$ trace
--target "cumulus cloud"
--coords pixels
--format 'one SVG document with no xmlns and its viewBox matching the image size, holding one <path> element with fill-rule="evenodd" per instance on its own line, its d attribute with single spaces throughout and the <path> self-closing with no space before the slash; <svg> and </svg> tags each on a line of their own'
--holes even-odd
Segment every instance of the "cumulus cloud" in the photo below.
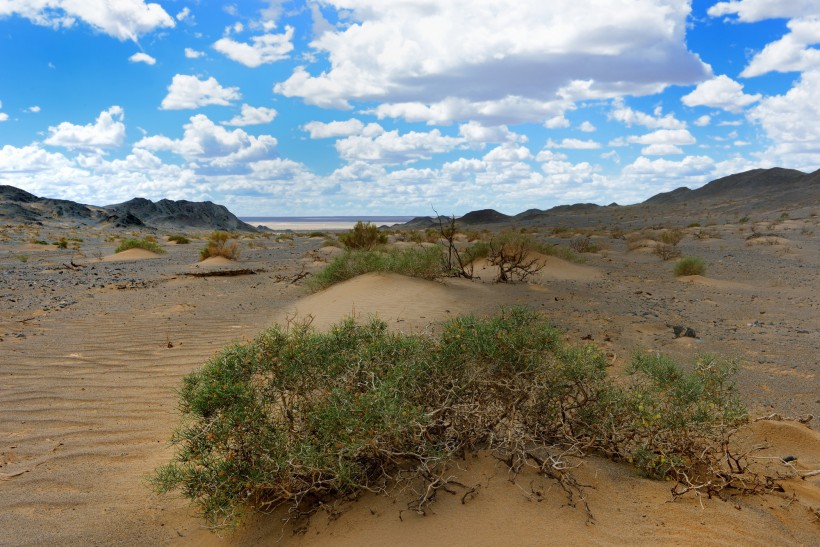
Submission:
<svg viewBox="0 0 820 547">
<path fill-rule="evenodd" d="M 244 126 L 266 124 L 271 122 L 278 114 L 276 110 L 272 108 L 262 107 L 253 107 L 247 104 L 243 104 L 239 115 L 226 122 L 222 122 L 223 125 L 236 126 Z"/>
<path fill-rule="evenodd" d="M 590 140 L 583 141 L 578 139 L 570 138 L 564 138 L 561 142 L 556 142 L 551 139 L 547 140 L 546 148 L 572 149 L 581 150 L 587 150 L 598 149 L 602 146 L 597 142 Z"/>
<path fill-rule="evenodd" d="M 818 6 L 816 0 L 732 0 L 717 3 L 708 9 L 707 14 L 713 17 L 736 15 L 738 20 L 750 23 L 775 18 L 796 18 L 796 17 L 817 15 Z"/>
<path fill-rule="evenodd" d="M 643 156 L 660 155 L 678 155 L 684 153 L 682 149 L 677 146 L 669 144 L 652 144 L 642 149 L 641 153 Z"/>
<path fill-rule="evenodd" d="M 669 130 L 665 129 L 661 129 L 653 132 L 638 136 L 630 136 L 625 139 L 627 143 L 649 145 L 690 145 L 696 142 L 694 136 L 686 129 Z"/>
<path fill-rule="evenodd" d="M 284 34 L 268 34 L 252 37 L 252 44 L 239 42 L 227 37 L 222 38 L 214 43 L 213 47 L 231 59 L 244 65 L 253 68 L 266 64 L 286 59 L 294 47 L 292 41 L 294 30 L 292 26 L 287 26 Z"/>
<path fill-rule="evenodd" d="M 743 86 L 725 75 L 721 75 L 715 78 L 699 84 L 692 92 L 682 97 L 681 100 L 684 105 L 692 107 L 699 106 L 705 106 L 717 108 L 736 113 L 741 111 L 746 107 L 760 100 L 761 94 L 750 95 L 743 93 Z"/>
<path fill-rule="evenodd" d="M 578 129 L 583 132 L 595 132 L 597 129 L 593 124 L 588 121 L 585 121 L 579 125 Z"/>
<path fill-rule="evenodd" d="M 195 76 L 189 75 L 176 74 L 168 88 L 168 94 L 163 100 L 160 108 L 165 110 L 184 109 L 194 109 L 209 105 L 229 105 L 231 101 L 240 99 L 239 87 L 222 87 L 214 77 L 210 77 L 206 80 L 201 80 Z"/>
<path fill-rule="evenodd" d="M 569 122 L 563 115 L 566 110 L 574 108 L 567 100 L 541 101 L 519 97 L 510 96 L 500 100 L 486 101 L 472 101 L 461 98 L 450 98 L 434 103 L 410 102 L 383 104 L 365 113 L 375 114 L 379 119 L 388 118 L 403 118 L 409 122 L 425 122 L 429 124 L 448 124 L 455 120 L 470 120 L 492 125 L 523 123 L 546 118 L 545 126 L 552 128 L 569 126 Z M 339 106 L 345 109 L 345 104 Z"/>
<path fill-rule="evenodd" d="M 527 142 L 528 138 L 524 135 L 510 131 L 506 125 L 492 126 L 487 126 L 475 121 L 471 121 L 459 126 L 459 134 L 466 142 L 475 147 L 482 147 L 489 143 Z"/>
<path fill-rule="evenodd" d="M 73 149 L 94 149 L 117 148 L 123 144 L 125 137 L 124 111 L 121 107 L 116 105 L 100 113 L 96 120 L 93 124 L 81 125 L 76 125 L 69 122 L 63 122 L 54 127 L 49 127 L 49 136 L 44 140 L 45 144 Z"/>
<path fill-rule="evenodd" d="M 513 144 L 503 144 L 491 150 L 483 157 L 483 161 L 488 162 L 518 162 L 532 159 L 532 154 L 529 149 L 523 146 L 517 146 Z"/>
<path fill-rule="evenodd" d="M 613 108 L 609 115 L 610 119 L 613 119 L 624 124 L 628 127 L 635 125 L 640 125 L 652 129 L 681 129 L 686 128 L 686 122 L 676 119 L 673 114 L 662 115 L 661 109 L 657 109 L 653 115 L 634 110 L 624 104 L 623 100 L 619 98 L 613 101 Z"/>
<path fill-rule="evenodd" d="M 703 115 L 694 120 L 694 125 L 700 127 L 705 127 L 709 125 L 711 121 L 711 116 L 707 115 Z"/>
<path fill-rule="evenodd" d="M 238 172 L 246 172 L 248 168 L 247 163 L 276 158 L 277 139 L 269 135 L 251 136 L 241 129 L 229 130 L 216 124 L 203 114 L 198 114 L 190 118 L 189 123 L 184 125 L 184 133 L 182 139 L 173 139 L 160 135 L 145 137 L 135 144 L 133 148 L 154 151 L 169 151 L 195 163 L 199 171 L 214 169 L 234 170 Z"/>
<path fill-rule="evenodd" d="M 785 94 L 765 98 L 747 113 L 749 119 L 760 124 L 766 134 L 774 143 L 764 156 L 777 159 L 785 165 L 814 170 L 820 167 L 820 69 L 804 73 L 798 82 Z"/>
<path fill-rule="evenodd" d="M 183 21 L 189 18 L 190 14 L 190 10 L 186 5 L 181 11 L 176 14 L 175 18 L 179 21 Z"/>
<path fill-rule="evenodd" d="M 0 3 L 0 18 L 12 15 L 23 17 L 38 25 L 56 28 L 68 28 L 74 26 L 77 20 L 81 20 L 96 30 L 118 39 L 136 41 L 139 36 L 160 28 L 170 28 L 175 26 L 174 19 L 157 3 L 146 3 L 142 0 L 119 0 L 115 2 L 108 0 L 6 0 Z"/>
<path fill-rule="evenodd" d="M 132 55 L 128 60 L 132 63 L 137 63 L 141 62 L 149 65 L 153 65 L 156 63 L 156 59 L 151 56 L 143 52 L 139 52 Z"/>
<path fill-rule="evenodd" d="M 196 59 L 205 56 L 205 53 L 188 47 L 187 46 L 184 50 L 185 57 L 191 59 Z"/>
<path fill-rule="evenodd" d="M 317 139 L 354 136 L 359 135 L 366 137 L 375 137 L 384 133 L 384 129 L 378 124 L 372 123 L 366 125 L 358 119 L 352 118 L 345 121 L 333 121 L 328 123 L 316 121 L 312 121 L 303 125 L 302 129 L 309 132 L 311 139 Z"/>
<path fill-rule="evenodd" d="M 454 0 L 446 2 L 427 0 L 397 3 L 368 0 L 326 0 L 321 6 L 346 11 L 351 24 L 322 34 L 310 44 L 317 53 L 327 56 L 331 68 L 319 74 L 310 74 L 305 67 L 297 67 L 287 80 L 275 85 L 274 91 L 321 107 L 351 108 L 351 101 L 380 102 L 379 115 L 442 123 L 469 119 L 486 121 L 475 113 L 478 109 L 510 106 L 503 101 L 512 101 L 528 108 L 517 114 L 526 121 L 542 121 L 563 113 L 551 106 L 551 116 L 544 116 L 543 105 L 570 103 L 580 97 L 611 97 L 659 92 L 671 84 L 692 84 L 710 75 L 709 68 L 687 49 L 685 42 L 686 19 L 690 11 L 689 3 L 664 0 L 614 0 L 596 5 L 597 17 L 589 17 L 589 5 L 571 0 Z M 509 119 L 499 119 L 499 123 L 512 123 Z"/>
<path fill-rule="evenodd" d="M 424 159 L 428 159 L 437 154 L 449 152 L 464 142 L 462 138 L 451 137 L 442 135 L 438 129 L 428 132 L 410 132 L 400 135 L 397 130 L 386 132 L 374 138 L 363 136 L 351 136 L 337 141 L 335 147 L 341 158 L 347 161 L 365 161 L 388 164 L 408 163 Z"/>
<path fill-rule="evenodd" d="M 8 116 L 6 113 L 0 112 L 0 122 L 6 121 L 8 120 Z M 0 101 L 0 109 L 2 109 L 2 101 Z"/>
<path fill-rule="evenodd" d="M 786 24 L 791 31 L 779 40 L 766 45 L 762 51 L 755 55 L 740 75 L 742 77 L 756 77 L 773 71 L 780 72 L 805 71 L 813 67 L 820 67 L 820 50 L 807 46 L 820 43 L 820 6 L 816 6 L 816 15 L 811 18 L 791 20 Z"/>
</svg>

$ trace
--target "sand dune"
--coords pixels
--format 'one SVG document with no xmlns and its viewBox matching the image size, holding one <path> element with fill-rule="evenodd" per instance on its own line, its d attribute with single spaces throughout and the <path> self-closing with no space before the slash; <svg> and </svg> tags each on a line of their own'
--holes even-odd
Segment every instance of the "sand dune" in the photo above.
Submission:
<svg viewBox="0 0 820 547">
<path fill-rule="evenodd" d="M 164 256 L 144 249 L 137 248 L 133 248 L 124 251 L 106 256 L 102 258 L 102 262 L 107 262 L 126 261 L 137 260 L 156 259 Z"/>
</svg>

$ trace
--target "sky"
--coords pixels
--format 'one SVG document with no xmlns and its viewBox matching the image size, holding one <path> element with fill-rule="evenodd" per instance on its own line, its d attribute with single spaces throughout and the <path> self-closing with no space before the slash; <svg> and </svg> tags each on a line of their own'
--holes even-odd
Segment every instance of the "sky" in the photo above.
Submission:
<svg viewBox="0 0 820 547">
<path fill-rule="evenodd" d="M 268 0 L 226 2 L 211 0 L 0 0 L 0 182 L 43 196 L 105 206 L 137 197 L 215 201 L 241 216 L 398 215 L 460 214 L 489 207 L 508 214 L 578 202 L 630 204 L 681 186 L 695 188 L 729 173 L 778 166 L 810 172 L 820 168 L 820 0 Z"/>
</svg>

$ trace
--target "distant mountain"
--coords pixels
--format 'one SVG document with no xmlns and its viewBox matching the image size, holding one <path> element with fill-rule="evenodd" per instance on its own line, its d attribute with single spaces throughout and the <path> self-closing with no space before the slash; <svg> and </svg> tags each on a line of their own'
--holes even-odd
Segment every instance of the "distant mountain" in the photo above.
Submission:
<svg viewBox="0 0 820 547">
<path fill-rule="evenodd" d="M 78 224 L 108 226 L 121 228 L 138 227 L 173 229 L 183 229 L 187 228 L 238 231 L 258 231 L 254 227 L 241 221 L 224 206 L 208 202 L 175 201 L 164 199 L 156 203 L 143 198 L 136 198 L 124 203 L 99 207 L 80 204 L 71 201 L 38 197 L 16 187 L 0 185 L 0 223 L 40 223 L 50 221 L 67 221 Z"/>
<path fill-rule="evenodd" d="M 492 209 L 485 209 L 467 213 L 458 219 L 459 223 L 467 225 L 478 224 L 488 224 L 509 221 L 512 217 L 501 213 Z"/>
<path fill-rule="evenodd" d="M 110 214 L 119 217 L 130 215 L 137 218 L 147 225 L 159 227 L 176 227 L 180 226 L 203 229 L 216 229 L 234 231 L 257 231 L 254 227 L 240 220 L 225 207 L 208 201 L 204 202 L 192 202 L 184 200 L 176 201 L 165 199 L 155 202 L 142 198 L 136 198 L 120 204 L 109 205 L 102 208 Z"/>
</svg>

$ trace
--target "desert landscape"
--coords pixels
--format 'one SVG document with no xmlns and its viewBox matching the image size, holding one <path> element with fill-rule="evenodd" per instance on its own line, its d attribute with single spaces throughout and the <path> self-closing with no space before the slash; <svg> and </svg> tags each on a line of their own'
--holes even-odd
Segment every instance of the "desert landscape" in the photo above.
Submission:
<svg viewBox="0 0 820 547">
<path fill-rule="evenodd" d="M 140 210 L 82 210 L 2 187 L 0 251 L 0 545 L 167 545 L 331 545 L 669 544 L 811 545 L 820 533 L 820 437 L 811 418 L 820 411 L 820 312 L 817 290 L 820 270 L 820 187 L 817 174 L 760 170 L 716 181 L 696 191 L 676 191 L 633 206 L 573 206 L 509 217 L 484 211 L 462 217 L 454 240 L 463 251 L 473 239 L 490 238 L 504 230 L 522 232 L 556 252 L 532 254 L 542 268 L 520 282 L 496 283 L 497 268 L 486 260 L 476 260 L 472 279 L 446 277 L 430 280 L 386 272 L 367 273 L 310 293 L 308 282 L 344 251 L 338 235 L 264 231 L 210 214 L 201 225 L 190 226 L 139 201 Z M 465 314 L 488 316 L 516 304 L 543 313 L 569 346 L 596 345 L 607 355 L 609 376 L 621 377 L 635 352 L 666 354 L 685 365 L 704 353 L 738 360 L 736 382 L 751 422 L 737 435 L 763 473 L 777 480 L 765 494 L 713 497 L 691 493 L 672 500 L 669 483 L 643 477 L 633 466 L 592 453 L 578 459 L 576 473 L 590 511 L 572 505 L 554 479 L 526 470 L 513 482 L 506 465 L 484 452 L 469 453 L 450 471 L 471 494 L 441 492 L 423 516 L 407 509 L 409 491 L 383 496 L 367 493 L 323 507 L 307 519 L 289 520 L 283 511 L 248 515 L 237 528 L 212 532 L 185 497 L 154 494 L 148 476 L 173 456 L 169 440 L 180 420 L 178 396 L 182 380 L 227 344 L 248 341 L 276 322 L 283 325 L 308 317 L 320 332 L 349 316 L 382 319 L 391 331 L 427 336 L 438 331 L 443 321 Z M 442 243 L 436 219 L 417 219 L 405 226 L 384 227 L 388 248 L 420 248 Z M 212 229 L 230 230 L 240 256 L 199 259 Z M 706 270 L 693 276 L 672 273 L 679 256 L 701 257 Z M 113 252 L 128 237 L 154 241 L 164 254 L 137 248 Z M 184 234 L 187 245 L 169 240 L 175 234 Z"/>
</svg>

